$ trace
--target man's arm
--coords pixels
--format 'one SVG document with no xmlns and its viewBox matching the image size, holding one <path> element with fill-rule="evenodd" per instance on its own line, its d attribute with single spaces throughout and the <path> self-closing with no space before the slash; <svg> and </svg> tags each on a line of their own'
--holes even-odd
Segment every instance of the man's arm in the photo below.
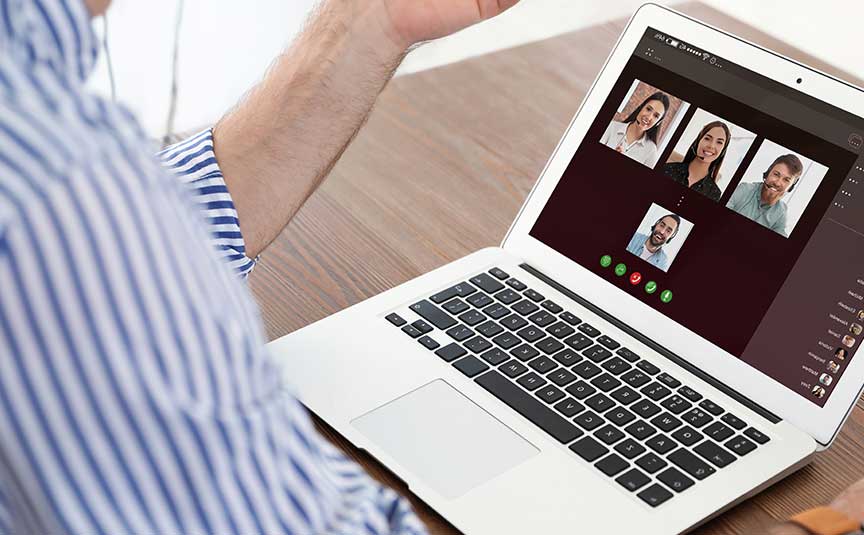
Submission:
<svg viewBox="0 0 864 535">
<path fill-rule="evenodd" d="M 264 79 L 236 108 L 225 116 L 214 128 L 215 153 L 237 210 L 248 256 L 254 258 L 275 238 L 327 175 L 366 119 L 377 97 L 410 47 L 415 43 L 443 36 L 496 15 L 515 4 L 519 0 L 437 0 L 431 3 L 412 0 L 329 0 L 322 3 L 297 41 L 277 59 Z"/>
</svg>

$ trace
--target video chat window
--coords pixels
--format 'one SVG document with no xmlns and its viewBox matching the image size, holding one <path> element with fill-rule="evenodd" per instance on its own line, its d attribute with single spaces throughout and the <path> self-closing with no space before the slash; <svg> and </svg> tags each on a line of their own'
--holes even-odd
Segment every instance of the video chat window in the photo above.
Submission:
<svg viewBox="0 0 864 535">
<path fill-rule="evenodd" d="M 827 167 L 767 139 L 762 143 L 740 182 L 736 187 L 726 206 L 731 210 L 787 238 L 795 227 L 828 172 Z"/>
<path fill-rule="evenodd" d="M 755 134 L 703 109 L 698 109 L 687 124 L 675 147 L 660 170 L 678 183 L 715 201 L 719 201 L 756 138 Z"/>
<path fill-rule="evenodd" d="M 676 213 L 653 202 L 626 247 L 627 251 L 663 271 L 667 272 L 677 256 L 690 233 L 694 227 L 693 223 L 681 217 Z"/>
<path fill-rule="evenodd" d="M 639 80 L 635 80 L 600 140 L 602 144 L 648 167 L 653 168 L 690 104 L 670 94 Z"/>
</svg>

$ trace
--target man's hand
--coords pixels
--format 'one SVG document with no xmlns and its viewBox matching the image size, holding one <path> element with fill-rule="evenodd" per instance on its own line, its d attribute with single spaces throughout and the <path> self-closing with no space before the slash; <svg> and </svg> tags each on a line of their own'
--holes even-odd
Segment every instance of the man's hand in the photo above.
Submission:
<svg viewBox="0 0 864 535">
<path fill-rule="evenodd" d="M 467 27 L 498 15 L 518 3 L 520 0 L 380 0 L 388 14 L 395 38 L 402 44 L 407 47 L 419 42 L 435 39 L 449 35 Z"/>
</svg>

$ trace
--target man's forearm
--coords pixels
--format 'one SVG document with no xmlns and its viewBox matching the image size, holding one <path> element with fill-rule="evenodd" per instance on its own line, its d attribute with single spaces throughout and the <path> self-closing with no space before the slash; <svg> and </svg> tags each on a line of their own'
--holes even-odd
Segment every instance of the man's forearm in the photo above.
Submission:
<svg viewBox="0 0 864 535">
<path fill-rule="evenodd" d="M 237 107 L 226 115 L 214 128 L 214 149 L 237 210 L 248 256 L 255 257 L 275 238 L 329 172 L 365 120 L 378 95 L 392 75 L 408 46 L 387 25 L 387 10 L 377 1 L 336 0 L 322 4 L 303 33 L 289 49 L 277 59 L 265 78 Z"/>
</svg>

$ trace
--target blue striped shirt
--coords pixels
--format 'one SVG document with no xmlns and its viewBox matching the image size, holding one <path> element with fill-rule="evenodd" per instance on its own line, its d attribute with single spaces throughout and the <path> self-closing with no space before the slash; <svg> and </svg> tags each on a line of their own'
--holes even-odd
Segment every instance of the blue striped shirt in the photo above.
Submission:
<svg viewBox="0 0 864 535">
<path fill-rule="evenodd" d="M 287 392 L 279 378 L 285 373 L 266 354 L 259 313 L 242 279 L 255 265 L 246 255 L 236 212 L 214 155 L 211 135 L 208 130 L 153 157 L 147 137 L 127 109 L 86 92 L 82 85 L 94 65 L 98 47 L 83 0 L 0 0 L 0 534 L 288 534 L 421 533 L 424 529 L 406 501 L 374 481 L 316 433 L 304 408 Z"/>
</svg>

